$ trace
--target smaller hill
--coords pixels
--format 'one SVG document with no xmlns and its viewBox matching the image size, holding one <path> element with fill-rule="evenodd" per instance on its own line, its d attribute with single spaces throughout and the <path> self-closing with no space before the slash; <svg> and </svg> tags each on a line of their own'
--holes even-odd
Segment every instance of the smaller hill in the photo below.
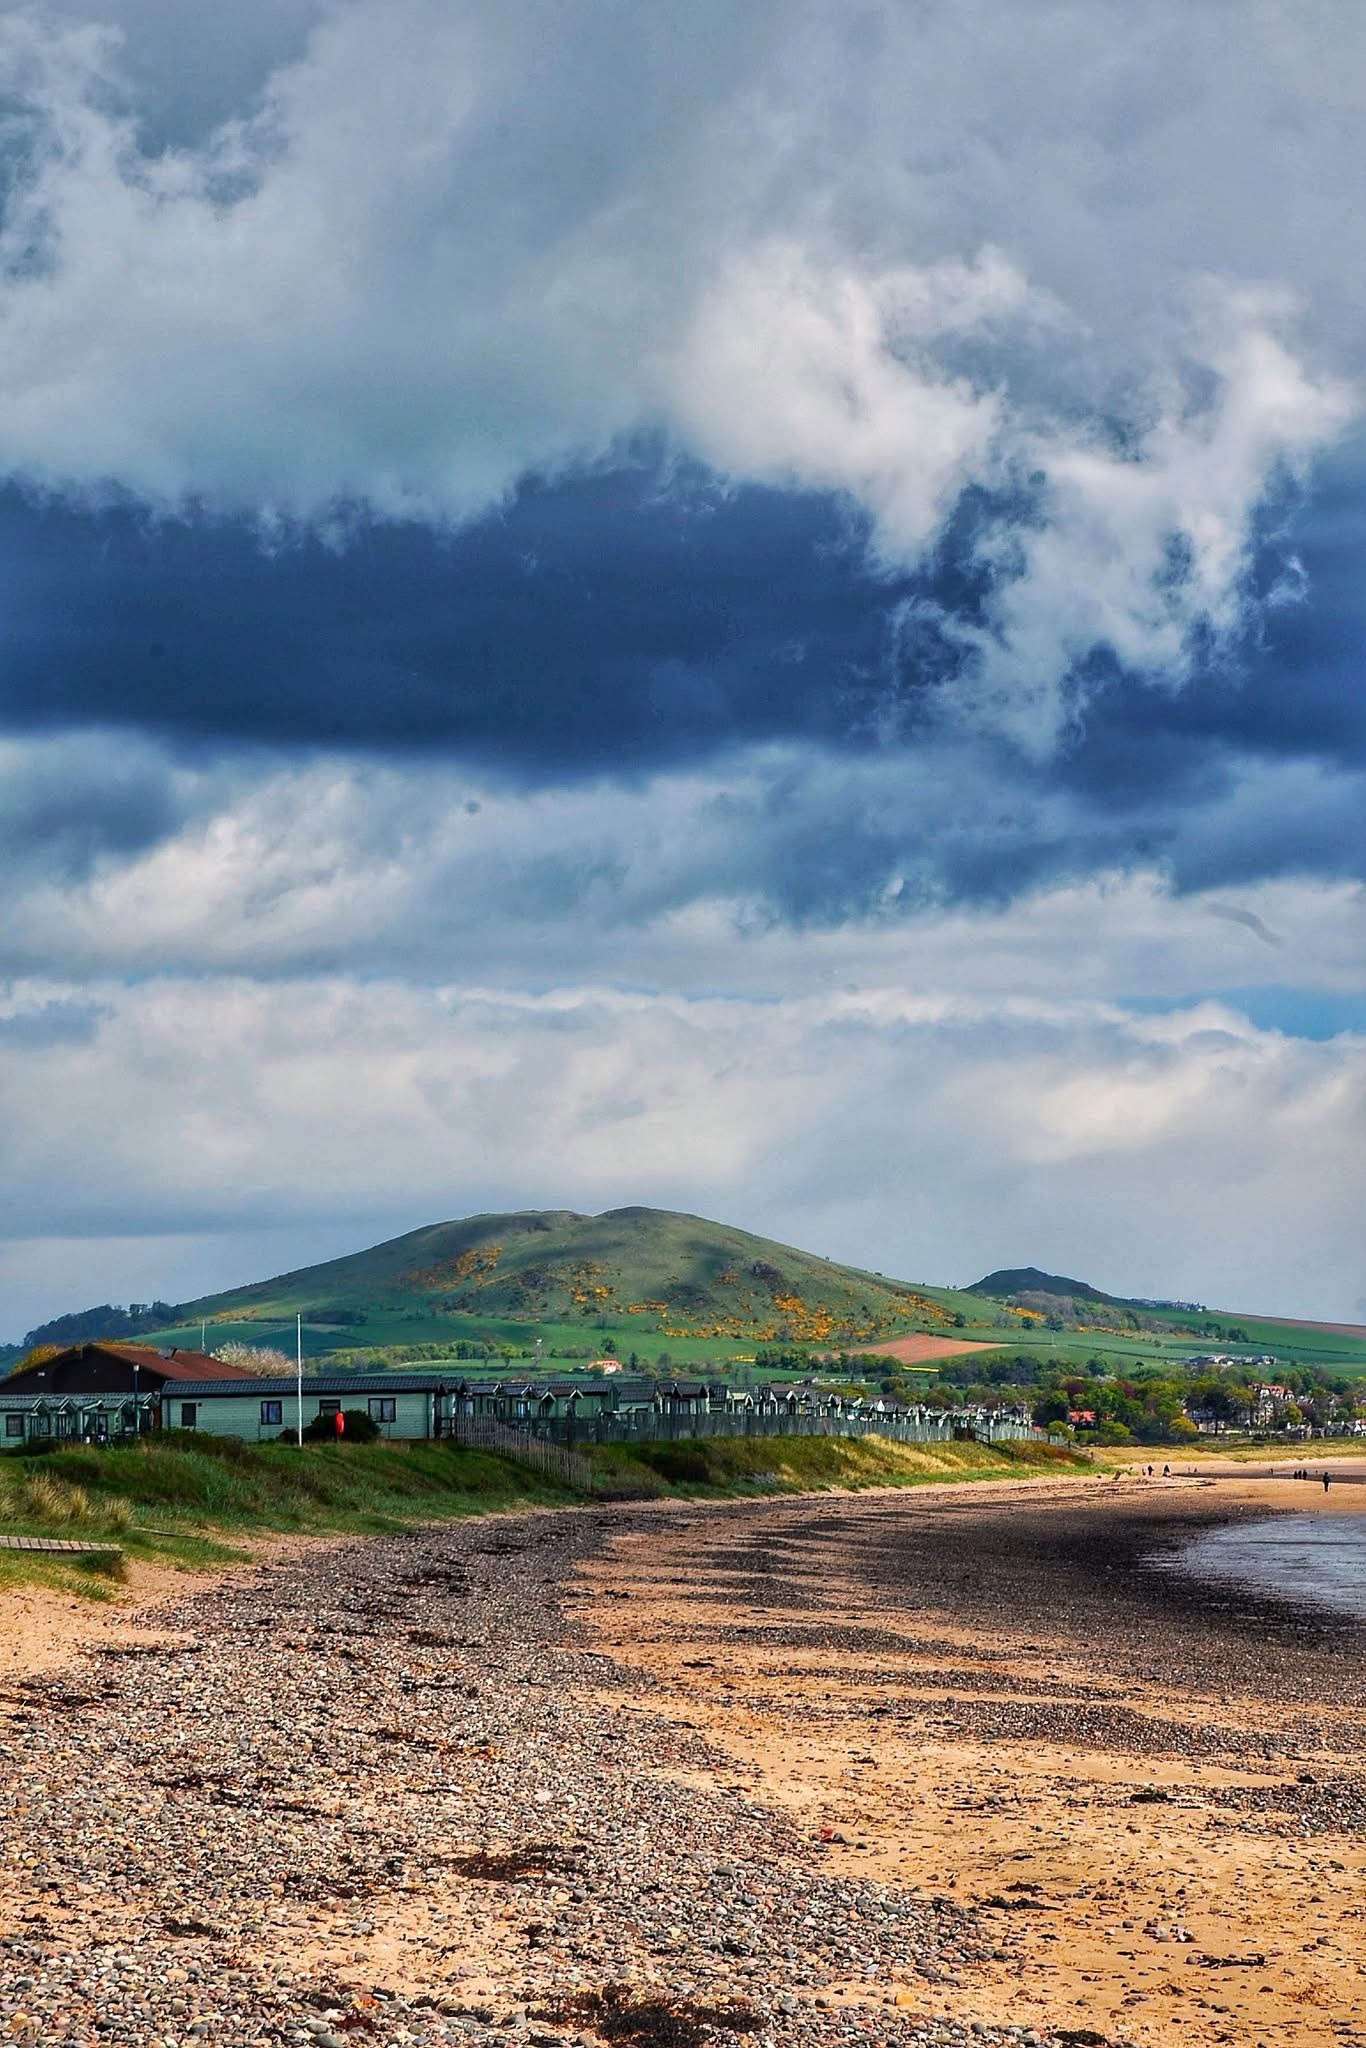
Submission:
<svg viewBox="0 0 1366 2048">
<path fill-rule="evenodd" d="M 16 1351 L 27 1350 L 42 1344 L 52 1344 L 62 1348 L 84 1342 L 133 1339 L 164 1327 L 175 1315 L 173 1305 L 162 1301 L 149 1304 L 137 1304 L 127 1307 L 108 1303 L 57 1317 L 29 1331 Z"/>
<path fill-rule="evenodd" d="M 973 1284 L 966 1292 L 1001 1299 L 1020 1294 L 1037 1293 L 1061 1297 L 1079 1298 L 1117 1307 L 1131 1306 L 1123 1297 L 1116 1297 L 1080 1280 L 1049 1273 L 1037 1268 L 1029 1267 L 1018 1269 L 999 1269 Z"/>
</svg>

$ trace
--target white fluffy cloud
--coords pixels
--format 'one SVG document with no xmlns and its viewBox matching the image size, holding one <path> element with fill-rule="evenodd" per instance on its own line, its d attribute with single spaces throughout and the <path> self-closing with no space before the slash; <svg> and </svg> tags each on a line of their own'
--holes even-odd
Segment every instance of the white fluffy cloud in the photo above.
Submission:
<svg viewBox="0 0 1366 2048">
<path fill-rule="evenodd" d="M 280 976 L 339 971 L 511 984 L 588 979 L 683 993 L 701 986 L 755 997 L 880 980 L 983 994 L 1150 994 L 1165 1000 L 1261 984 L 1343 993 L 1362 990 L 1366 944 L 1366 890 L 1348 862 L 1334 880 L 1329 856 L 1350 838 L 1363 799 L 1359 781 L 1298 762 L 1253 766 L 1193 810 L 1184 798 L 1160 821 L 1149 798 L 1139 809 L 1146 828 L 1162 824 L 1170 867 L 1187 876 L 1188 894 L 1172 896 L 1169 873 L 1136 855 L 1125 819 L 1081 813 L 1058 793 L 1004 788 L 998 764 L 933 750 L 835 762 L 788 746 L 746 751 L 729 761 L 616 786 L 605 780 L 524 793 L 446 766 L 362 764 L 343 756 L 296 763 L 267 756 L 209 766 L 171 762 L 155 744 L 77 736 L 0 743 L 0 850 L 9 883 L 0 900 L 0 975 L 77 977 L 168 972 Z M 1026 883 L 1037 852 L 1077 847 L 1078 861 Z M 1304 863 L 1285 858 L 1295 830 L 1307 834 Z M 1284 877 L 1264 879 L 1268 834 Z"/>
<path fill-rule="evenodd" d="M 330 761 L 174 767 L 149 745 L 119 754 L 72 739 L 14 744 L 0 754 L 0 816 L 58 823 L 51 861 L 12 862 L 0 916 L 0 1335 L 86 1297 L 190 1293 L 476 1207 L 645 1200 L 717 1213 L 907 1277 L 968 1278 L 972 1267 L 1031 1260 L 1121 1287 L 1348 1316 L 1356 1305 L 1366 1039 L 1291 1036 L 1247 1021 L 1279 1010 L 1320 1034 L 1361 1011 L 1366 905 L 1362 883 L 1294 877 L 1173 896 L 1160 874 L 1141 870 L 1052 882 L 1002 902 L 903 905 L 899 869 L 917 850 L 891 830 L 910 806 L 938 839 L 971 841 L 984 793 L 878 760 L 809 772 L 785 749 L 623 790 L 593 784 L 527 796 L 451 773 Z M 1244 802 L 1257 820 L 1353 803 L 1292 765 L 1201 816 L 1212 844 L 1238 835 Z M 863 831 L 854 868 L 863 906 L 797 921 L 775 914 L 774 891 Z M 113 786 L 112 814 L 163 817 L 167 836 L 109 844 L 92 837 L 81 785 Z"/>
<path fill-rule="evenodd" d="M 1032 492 L 1035 523 L 984 542 L 1011 571 L 996 612 L 976 638 L 976 710 L 1048 737 L 1066 712 L 1059 679 L 1098 640 L 1141 669 L 1180 679 L 1192 632 L 1234 622 L 1258 506 L 1341 432 L 1356 406 L 1362 285 L 1340 256 L 1363 194 L 1359 146 L 1322 50 L 1353 10 L 1320 0 L 1317 37 L 1288 65 L 1289 8 L 1164 5 L 1138 18 L 1118 0 L 1068 0 L 1014 13 L 989 0 L 850 10 L 819 0 L 667 12 L 613 4 L 570 15 L 542 0 L 336 0 L 316 11 L 242 22 L 252 101 L 208 131 L 151 146 L 143 115 L 155 6 L 68 0 L 64 14 L 22 13 L 0 25 L 0 73 L 11 99 L 0 299 L 0 469 L 57 489 L 128 489 L 163 507 L 190 502 L 335 524 L 351 505 L 445 524 L 489 509 L 525 475 L 608 459 L 622 437 L 659 430 L 729 475 L 848 493 L 890 560 L 919 554 L 967 484 Z"/>
<path fill-rule="evenodd" d="M 1366 1125 L 1366 1038 L 1307 1043 L 1257 1029 L 1219 1004 L 1144 1019 L 1109 1004 L 995 1000 L 886 988 L 773 1002 L 638 996 L 590 987 L 532 995 L 329 979 L 266 986 L 222 979 L 94 989 L 25 985 L 0 1002 L 0 1118 L 7 1135 L 0 1229 L 11 1240 L 123 1236 L 133 1215 L 151 1240 L 213 1233 L 198 1272 L 228 1282 L 268 1225 L 355 1241 L 465 1209 L 552 1201 L 591 1209 L 637 1199 L 720 1212 L 824 1251 L 915 1277 L 973 1278 L 965 1267 L 1028 1261 L 1081 1268 L 1098 1282 L 1318 1313 L 1349 1313 L 1362 1285 L 1356 1200 Z M 22 1285 L 22 1245 L 10 1247 L 11 1317 L 41 1306 Z M 71 1255 L 66 1294 L 87 1295 Z M 1279 1275 L 1277 1303 L 1265 1304 L 1268 1271 Z M 90 1143 L 100 1145 L 101 1173 L 88 1173 Z"/>
</svg>

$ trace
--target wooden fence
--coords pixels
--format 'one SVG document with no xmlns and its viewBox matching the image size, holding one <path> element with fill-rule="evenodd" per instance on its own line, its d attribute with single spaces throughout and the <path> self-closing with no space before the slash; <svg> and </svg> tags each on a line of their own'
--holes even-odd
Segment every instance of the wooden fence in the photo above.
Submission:
<svg viewBox="0 0 1366 2048">
<path fill-rule="evenodd" d="M 938 1443 L 968 1439 L 986 1443 L 1027 1440 L 1060 1443 L 1065 1440 L 1012 1418 L 945 1413 L 913 1418 L 731 1413 L 674 1414 L 644 1411 L 591 1418 L 529 1419 L 518 1428 L 485 1418 L 454 1417 L 450 1426 L 452 1439 L 463 1446 L 488 1450 L 542 1473 L 575 1490 L 590 1493 L 598 1491 L 600 1476 L 576 1445 L 665 1442 L 708 1437 L 876 1436 L 907 1443 Z"/>
<path fill-rule="evenodd" d="M 483 1449 L 517 1462 L 573 1489 L 587 1493 L 593 1491 L 594 1475 L 589 1460 L 566 1446 L 526 1431 L 512 1430 L 493 1420 L 463 1418 L 453 1424 L 453 1437 L 462 1447 Z"/>
<path fill-rule="evenodd" d="M 843 1415 L 703 1409 L 699 1411 L 637 1410 L 594 1416 L 531 1418 L 511 1427 L 501 1425 L 505 1435 L 530 1436 L 574 1448 L 578 1445 L 652 1442 L 711 1437 L 760 1437 L 815 1436 L 857 1438 L 871 1435 L 914 1445 L 973 1440 L 986 1444 L 1013 1441 L 1063 1441 L 1040 1428 L 1009 1417 L 977 1411 L 931 1411 L 908 1415 Z M 458 1419 L 454 1427 L 461 1436 L 469 1425 Z"/>
</svg>

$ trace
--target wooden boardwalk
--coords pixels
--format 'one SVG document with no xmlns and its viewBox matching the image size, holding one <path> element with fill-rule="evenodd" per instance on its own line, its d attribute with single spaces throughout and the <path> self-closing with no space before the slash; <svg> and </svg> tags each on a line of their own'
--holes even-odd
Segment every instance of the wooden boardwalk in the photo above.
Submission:
<svg viewBox="0 0 1366 2048">
<path fill-rule="evenodd" d="M 0 1549 L 27 1552 L 91 1555 L 121 1555 L 121 1545 L 10 1535 L 0 1535 Z"/>
</svg>

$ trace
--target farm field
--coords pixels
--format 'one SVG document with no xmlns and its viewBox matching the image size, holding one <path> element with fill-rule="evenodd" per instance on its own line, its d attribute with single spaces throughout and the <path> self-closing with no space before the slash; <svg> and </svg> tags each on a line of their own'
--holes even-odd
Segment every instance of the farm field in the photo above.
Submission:
<svg viewBox="0 0 1366 2048">
<path fill-rule="evenodd" d="M 1208 1313 L 1216 1322 L 1239 1329 L 1244 1335 L 1237 1341 L 1194 1340 L 1183 1327 L 1183 1318 L 1174 1311 L 1144 1311 L 1166 1324 L 1170 1333 L 1160 1340 L 1165 1348 L 1174 1352 L 1215 1350 L 1246 1354 L 1271 1353 L 1290 1363 L 1317 1364 L 1335 1370 L 1366 1374 L 1366 1327 L 1343 1324 L 1319 1323 L 1274 1317 L 1229 1309 L 1211 1309 Z"/>
<path fill-rule="evenodd" d="M 939 1359 L 977 1351 L 1000 1348 L 1004 1339 L 985 1342 L 919 1333 L 889 1340 L 866 1348 L 870 1356 L 895 1358 L 900 1363 L 914 1366 L 928 1364 Z"/>
</svg>

